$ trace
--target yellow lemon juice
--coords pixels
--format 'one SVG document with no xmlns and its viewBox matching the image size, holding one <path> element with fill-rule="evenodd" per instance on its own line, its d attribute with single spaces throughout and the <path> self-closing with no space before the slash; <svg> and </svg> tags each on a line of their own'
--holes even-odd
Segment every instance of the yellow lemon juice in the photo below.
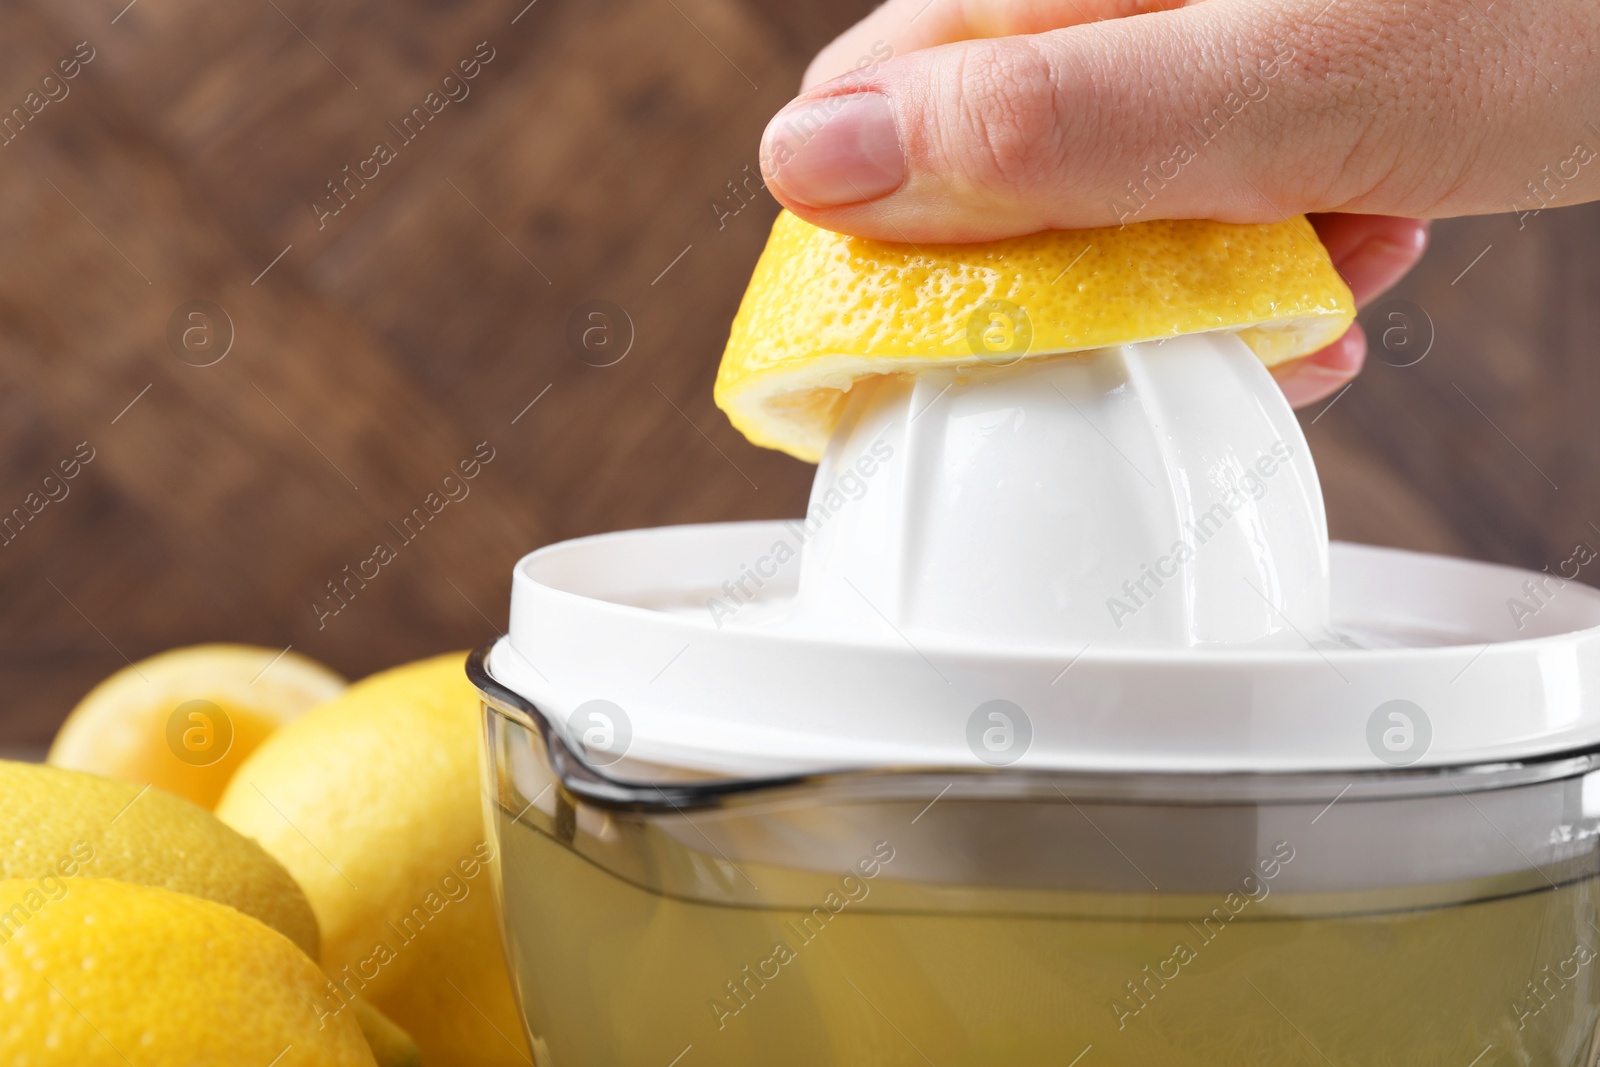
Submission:
<svg viewBox="0 0 1600 1067">
<path fill-rule="evenodd" d="M 1595 881 L 1582 879 L 1475 901 L 1387 909 L 1367 893 L 1359 910 L 1342 913 L 1324 897 L 1312 914 L 1298 914 L 1291 894 L 1270 895 L 1270 879 L 1294 848 L 1283 843 L 1234 889 L 1213 897 L 1128 893 L 1082 913 L 1082 897 L 1028 891 L 1019 909 L 987 890 L 975 891 L 971 910 L 921 910 L 897 900 L 896 848 L 880 841 L 830 881 L 810 882 L 815 907 L 733 905 L 691 899 L 620 876 L 554 838 L 540 812 L 517 813 L 498 810 L 507 938 L 524 1011 L 542 1067 L 709 1065 L 938 1065 L 942 1067 L 1241 1067 L 1402 1067 L 1587 1067 L 1592 1059 L 1600 974 Z M 789 897 L 804 873 L 741 861 L 736 872 L 754 896 Z M 726 867 L 712 849 L 703 862 Z"/>
</svg>

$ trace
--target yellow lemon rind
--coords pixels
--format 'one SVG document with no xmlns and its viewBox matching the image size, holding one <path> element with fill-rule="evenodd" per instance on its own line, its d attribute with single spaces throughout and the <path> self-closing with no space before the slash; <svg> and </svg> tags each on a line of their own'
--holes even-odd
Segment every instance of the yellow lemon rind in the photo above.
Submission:
<svg viewBox="0 0 1600 1067">
<path fill-rule="evenodd" d="M 52 879 L 51 884 L 72 885 L 82 879 L 110 880 L 156 887 L 226 905 L 278 931 L 315 959 L 319 951 L 319 930 L 312 906 L 289 872 L 258 843 L 236 832 L 200 806 L 159 790 L 56 767 L 0 760 L 0 795 L 6 798 L 5 817 L 0 822 L 0 879 Z"/>
<path fill-rule="evenodd" d="M 978 245 L 919 246 L 871 241 L 822 230 L 781 212 L 732 327 L 715 386 L 716 403 L 751 441 L 813 463 L 819 459 L 853 383 L 870 376 L 981 362 L 968 334 L 972 314 L 995 300 L 1022 309 L 1033 334 L 1025 350 L 1010 358 L 1036 359 L 1217 330 L 1237 334 L 1268 367 L 1309 354 L 1340 337 L 1355 317 L 1354 301 L 1308 221 L 1301 216 L 1274 224 L 1231 224 L 1200 220 L 1155 221 L 1099 230 L 1042 233 Z"/>
<path fill-rule="evenodd" d="M 330 1006 L 328 978 L 301 949 L 275 930 L 227 905 L 155 887 L 95 878 L 75 879 L 54 893 L 32 880 L 0 880 L 0 910 L 9 920 L 0 935 L 0 986 L 6 1002 L 6 1025 L 0 1027 L 0 1061 L 51 1067 L 138 1062 L 144 1064 L 210 1063 L 273 1064 L 288 1067 L 377 1067 L 355 1018 Z"/>
</svg>

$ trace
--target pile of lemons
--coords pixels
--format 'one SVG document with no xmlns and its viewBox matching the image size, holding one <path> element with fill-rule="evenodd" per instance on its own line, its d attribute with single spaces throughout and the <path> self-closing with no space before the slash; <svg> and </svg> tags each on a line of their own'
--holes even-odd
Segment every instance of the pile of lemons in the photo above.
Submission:
<svg viewBox="0 0 1600 1067">
<path fill-rule="evenodd" d="M 478 703 L 457 653 L 398 668 L 349 686 L 329 669 L 296 654 L 234 644 L 177 650 L 130 666 L 96 687 L 67 718 L 44 765 L 0 761 L 0 1063 L 22 1067 L 178 1067 L 531 1064 L 502 957 L 489 868 L 495 853 L 484 835 L 477 762 Z"/>
</svg>

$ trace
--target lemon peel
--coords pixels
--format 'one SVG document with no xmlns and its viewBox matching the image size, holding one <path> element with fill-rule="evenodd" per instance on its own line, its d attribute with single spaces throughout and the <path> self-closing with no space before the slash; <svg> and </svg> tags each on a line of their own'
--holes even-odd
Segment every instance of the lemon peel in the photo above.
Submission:
<svg viewBox="0 0 1600 1067">
<path fill-rule="evenodd" d="M 1198 220 L 1154 221 L 1094 230 L 1046 232 L 982 244 L 952 245 L 895 244 L 835 234 L 781 212 L 734 321 L 715 384 L 715 402 L 750 441 L 813 463 L 820 458 L 852 384 L 868 376 L 995 360 L 982 334 L 993 320 L 1010 332 L 999 346 L 1004 359 L 1033 359 L 1211 331 L 1234 332 L 1269 366 L 1309 354 L 1338 338 L 1355 318 L 1353 298 L 1305 217 L 1254 226 Z"/>
</svg>

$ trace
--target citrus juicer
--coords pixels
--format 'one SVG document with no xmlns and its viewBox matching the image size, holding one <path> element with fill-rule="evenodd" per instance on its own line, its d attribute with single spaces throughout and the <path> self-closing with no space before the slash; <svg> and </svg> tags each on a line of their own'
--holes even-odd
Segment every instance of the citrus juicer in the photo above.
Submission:
<svg viewBox="0 0 1600 1067">
<path fill-rule="evenodd" d="M 1238 333 L 1218 330 L 1047 356 L 975 345 L 970 358 L 857 378 L 841 394 L 804 519 L 629 531 L 549 545 L 516 565 L 509 633 L 468 662 L 485 707 L 487 805 L 511 969 L 539 1064 L 1285 1065 L 1584 1065 L 1599 1055 L 1600 593 L 1541 573 L 1329 541 L 1316 471 L 1300 427 L 1259 357 Z M 980 339 L 992 317 L 1028 313 L 992 299 L 977 304 Z"/>
</svg>

